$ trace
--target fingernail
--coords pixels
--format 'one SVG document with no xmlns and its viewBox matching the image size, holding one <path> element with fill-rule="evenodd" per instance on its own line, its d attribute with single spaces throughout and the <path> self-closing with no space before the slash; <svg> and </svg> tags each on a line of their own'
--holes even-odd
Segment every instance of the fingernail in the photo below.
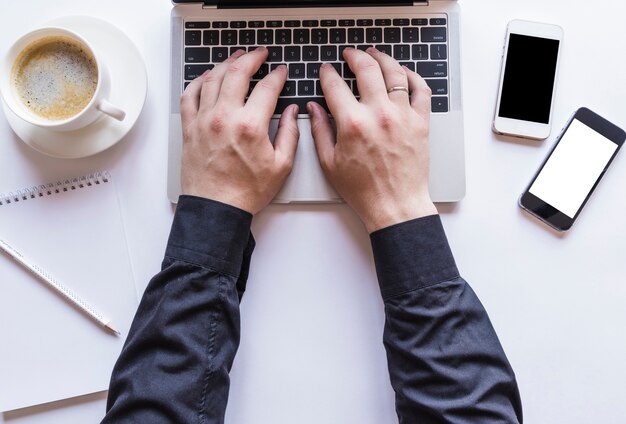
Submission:
<svg viewBox="0 0 626 424">
<path fill-rule="evenodd" d="M 330 68 L 334 69 L 334 67 L 329 63 L 323 63 L 321 66 L 321 68 L 329 69 Z"/>
<path fill-rule="evenodd" d="M 282 71 L 286 71 L 287 70 L 287 66 L 283 64 L 282 64 L 278 66 L 274 69 L 274 71 L 278 71 L 278 70 Z"/>
<path fill-rule="evenodd" d="M 377 53 L 381 52 L 373 46 L 368 48 L 365 50 L 369 53 Z"/>
<path fill-rule="evenodd" d="M 262 51 L 267 49 L 263 46 L 259 46 L 261 47 L 258 47 L 254 50 L 257 51 Z"/>
<path fill-rule="evenodd" d="M 292 107 L 292 109 L 293 117 L 297 119 L 299 112 L 299 106 L 297 104 Z"/>
</svg>

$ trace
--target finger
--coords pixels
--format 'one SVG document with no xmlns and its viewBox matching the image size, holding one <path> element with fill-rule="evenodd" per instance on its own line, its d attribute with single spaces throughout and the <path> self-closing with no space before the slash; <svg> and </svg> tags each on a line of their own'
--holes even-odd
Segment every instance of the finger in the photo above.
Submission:
<svg viewBox="0 0 626 424">
<path fill-rule="evenodd" d="M 359 103 L 354 96 L 351 90 L 332 65 L 325 63 L 320 67 L 320 81 L 323 93 L 328 105 L 330 111 L 336 119 L 340 119 L 348 112 L 359 106 Z"/>
<path fill-rule="evenodd" d="M 240 57 L 228 66 L 227 72 L 223 80 L 218 100 L 219 103 L 228 108 L 233 107 L 242 107 L 249 88 L 250 80 L 267 58 L 268 52 L 266 47 L 260 47 Z"/>
<path fill-rule="evenodd" d="M 183 128 L 193 121 L 197 115 L 199 107 L 201 91 L 204 77 L 209 71 L 206 72 L 191 82 L 184 91 L 180 100 L 180 109 Z"/>
<path fill-rule="evenodd" d="M 330 123 L 328 115 L 324 109 L 318 104 L 310 101 L 307 105 L 307 110 L 311 119 L 311 129 L 317 152 L 320 164 L 326 176 L 332 171 L 334 162 L 335 140 L 335 135 Z"/>
<path fill-rule="evenodd" d="M 293 165 L 299 137 L 299 131 L 297 123 L 297 118 L 299 109 L 297 105 L 290 105 L 282 114 L 279 123 L 274 143 L 274 147 L 279 157 L 285 161 L 285 162 L 290 170 Z"/>
<path fill-rule="evenodd" d="M 408 91 L 408 78 L 405 70 L 394 58 L 372 47 L 367 49 L 367 51 L 378 63 L 381 69 L 387 90 L 394 87 L 405 87 Z M 409 93 L 399 90 L 388 93 L 388 97 L 395 103 L 399 105 L 407 105 L 410 103 L 409 98 Z"/>
<path fill-rule="evenodd" d="M 287 78 L 287 69 L 286 65 L 280 65 L 257 83 L 244 107 L 254 112 L 265 122 L 269 122 L 275 110 L 278 98 Z"/>
<path fill-rule="evenodd" d="M 245 54 L 245 50 L 238 50 L 223 62 L 214 67 L 212 70 L 204 74 L 203 78 L 202 90 L 200 98 L 200 114 L 206 109 L 212 109 L 216 104 L 220 91 L 223 80 L 231 63 L 232 63 L 240 57 Z"/>
<path fill-rule="evenodd" d="M 387 95 L 385 83 L 379 64 L 372 56 L 362 51 L 351 48 L 346 48 L 343 53 L 345 60 L 356 77 L 359 92 L 362 102 L 368 103 L 389 102 L 389 96 Z"/>
<path fill-rule="evenodd" d="M 431 97 L 432 93 L 430 88 L 424 79 L 416 73 L 405 67 L 408 79 L 409 87 L 411 94 L 410 99 L 411 107 L 422 116 L 429 117 L 431 110 Z"/>
</svg>

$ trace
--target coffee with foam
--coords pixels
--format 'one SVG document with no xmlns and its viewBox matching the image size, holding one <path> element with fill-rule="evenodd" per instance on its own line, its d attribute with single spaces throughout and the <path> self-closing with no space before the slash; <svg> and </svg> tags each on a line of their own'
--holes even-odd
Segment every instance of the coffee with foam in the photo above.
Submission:
<svg viewBox="0 0 626 424">
<path fill-rule="evenodd" d="M 28 45 L 18 56 L 13 65 L 11 75 L 13 86 L 20 100 L 27 109 L 41 118 L 52 121 L 60 121 L 73 117 L 82 111 L 89 103 L 93 97 L 98 84 L 98 70 L 95 59 L 89 50 L 75 39 L 63 36 L 49 36 L 40 39 Z"/>
</svg>

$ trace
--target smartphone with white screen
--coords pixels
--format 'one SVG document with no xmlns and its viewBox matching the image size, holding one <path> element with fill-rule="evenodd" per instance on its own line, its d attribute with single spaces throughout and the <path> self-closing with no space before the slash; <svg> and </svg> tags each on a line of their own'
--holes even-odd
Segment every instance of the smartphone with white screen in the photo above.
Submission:
<svg viewBox="0 0 626 424">
<path fill-rule="evenodd" d="M 493 129 L 495 133 L 540 140 L 547 138 L 550 134 L 557 73 L 561 48 L 563 40 L 563 31 L 560 26 L 519 20 L 513 20 L 508 24 L 503 53 L 502 65 Z"/>
<path fill-rule="evenodd" d="M 519 200 L 520 206 L 558 231 L 566 231 L 570 228 L 578 216 L 626 139 L 626 132 L 587 108 L 579 108 L 562 131 L 550 153 Z"/>
</svg>

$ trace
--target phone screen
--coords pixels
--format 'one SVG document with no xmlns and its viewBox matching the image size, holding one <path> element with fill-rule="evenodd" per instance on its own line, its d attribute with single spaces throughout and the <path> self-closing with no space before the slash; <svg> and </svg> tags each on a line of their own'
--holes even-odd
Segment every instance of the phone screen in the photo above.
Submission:
<svg viewBox="0 0 626 424">
<path fill-rule="evenodd" d="M 548 124 L 549 122 L 560 40 L 549 39 L 511 33 L 510 35 L 499 109 L 498 117 Z"/>
<path fill-rule="evenodd" d="M 601 175 L 603 171 L 617 149 L 618 145 L 594 130 L 577 119 L 573 119 L 569 127 L 535 179 L 528 191 L 532 194 L 570 218 L 574 218 Z"/>
</svg>

